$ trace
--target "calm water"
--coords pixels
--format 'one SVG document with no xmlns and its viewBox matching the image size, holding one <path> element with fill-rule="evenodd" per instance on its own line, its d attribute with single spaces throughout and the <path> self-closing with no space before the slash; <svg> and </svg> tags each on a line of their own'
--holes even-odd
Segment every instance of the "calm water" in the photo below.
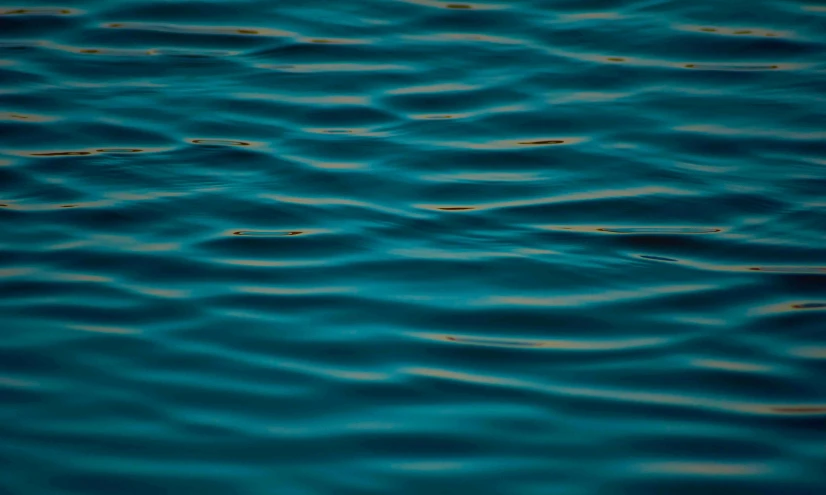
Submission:
<svg viewBox="0 0 826 495">
<path fill-rule="evenodd" d="M 826 4 L 822 1 L 506 0 L 451 3 L 437 0 L 267 1 L 73 0 L 0 6 L 0 329 L 0 494 L 5 495 L 353 495 L 826 494 Z"/>
</svg>

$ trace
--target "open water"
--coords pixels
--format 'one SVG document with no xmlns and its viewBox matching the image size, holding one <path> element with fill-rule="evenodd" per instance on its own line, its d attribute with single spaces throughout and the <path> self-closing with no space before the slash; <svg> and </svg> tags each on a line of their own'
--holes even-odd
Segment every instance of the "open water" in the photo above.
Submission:
<svg viewBox="0 0 826 495">
<path fill-rule="evenodd" d="M 819 0 L 455 0 L 336 0 L 266 1 L 57 0 L 3 5 L 0 9 L 0 487 L 1 495 L 549 495 L 630 494 L 819 495 L 826 491 L 826 3 Z"/>
</svg>

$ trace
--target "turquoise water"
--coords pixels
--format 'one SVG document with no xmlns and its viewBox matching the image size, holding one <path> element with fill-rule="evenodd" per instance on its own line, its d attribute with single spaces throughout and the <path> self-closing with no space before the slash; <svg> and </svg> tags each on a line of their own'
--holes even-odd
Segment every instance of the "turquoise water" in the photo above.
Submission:
<svg viewBox="0 0 826 495">
<path fill-rule="evenodd" d="M 132 494 L 330 495 L 826 494 L 826 3 L 821 1 L 495 0 L 209 1 L 76 1 L 0 6 L 0 377 L 0 493 L 4 495 Z"/>
</svg>

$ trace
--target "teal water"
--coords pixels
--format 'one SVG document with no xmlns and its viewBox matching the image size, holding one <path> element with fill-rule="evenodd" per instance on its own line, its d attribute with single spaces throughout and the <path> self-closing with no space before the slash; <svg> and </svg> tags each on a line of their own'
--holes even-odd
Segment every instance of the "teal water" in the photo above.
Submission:
<svg viewBox="0 0 826 495">
<path fill-rule="evenodd" d="M 60 3 L 23 2 L 0 9 L 0 495 L 353 495 L 826 494 L 826 3 L 819 0 L 730 1 L 600 0 L 376 0 L 232 1 L 71 0 Z"/>
</svg>

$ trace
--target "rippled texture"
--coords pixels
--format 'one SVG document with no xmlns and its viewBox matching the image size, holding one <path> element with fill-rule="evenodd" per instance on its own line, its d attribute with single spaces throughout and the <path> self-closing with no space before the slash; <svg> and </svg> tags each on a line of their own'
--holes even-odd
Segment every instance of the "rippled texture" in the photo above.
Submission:
<svg viewBox="0 0 826 495">
<path fill-rule="evenodd" d="M 436 0 L 269 1 L 74 1 L 54 4 L 24 3 L 0 7 L 0 327 L 0 492 L 4 494 L 238 494 L 242 495 L 377 494 L 826 494 L 826 61 L 826 5 L 818 0 L 737 1 L 589 0 L 440 1 Z"/>
</svg>

